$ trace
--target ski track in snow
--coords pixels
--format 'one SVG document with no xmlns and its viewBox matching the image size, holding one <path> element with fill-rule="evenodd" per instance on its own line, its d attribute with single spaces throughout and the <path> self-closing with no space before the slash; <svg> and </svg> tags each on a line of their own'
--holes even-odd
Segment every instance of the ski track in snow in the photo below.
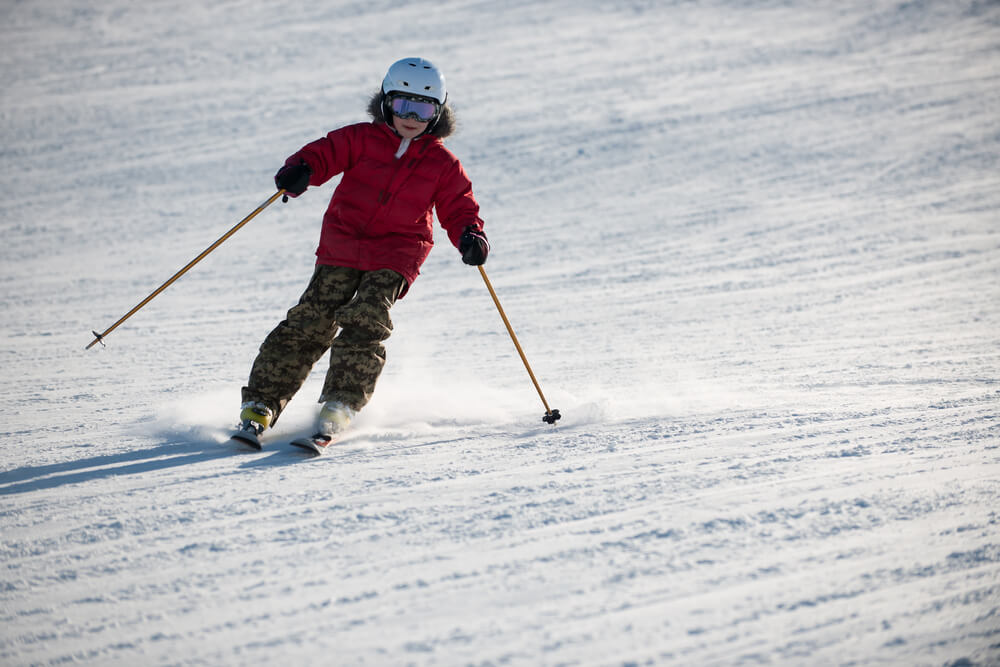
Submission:
<svg viewBox="0 0 1000 667">
<path fill-rule="evenodd" d="M 1000 663 L 1000 386 L 1000 69 L 1000 7 L 994 2 L 643 2 L 253 3 L 241 0 L 205 5 L 48 0 L 0 7 L 4 198 L 0 203 L 0 357 L 5 377 L 0 429 L 0 663 L 7 664 L 515 664 L 695 664 L 990 665 Z M 407 298 L 396 306 L 387 368 L 375 398 L 335 450 L 313 460 L 283 444 L 309 429 L 323 372 L 321 363 L 259 454 L 225 443 L 255 348 L 304 288 L 331 184 L 268 210 L 90 352 L 84 345 L 270 195 L 271 175 L 287 154 L 331 128 L 357 120 L 390 61 L 417 53 L 445 69 L 461 130 L 449 143 L 471 174 L 494 249 L 487 268 L 550 403 L 565 415 L 556 428 L 541 423 L 542 408 L 481 281 L 442 240 Z"/>
</svg>

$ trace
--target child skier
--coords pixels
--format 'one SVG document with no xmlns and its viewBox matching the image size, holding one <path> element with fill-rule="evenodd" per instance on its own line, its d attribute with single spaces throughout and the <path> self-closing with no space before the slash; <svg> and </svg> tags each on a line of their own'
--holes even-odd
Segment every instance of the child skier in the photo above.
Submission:
<svg viewBox="0 0 1000 667">
<path fill-rule="evenodd" d="M 423 58 L 404 58 L 390 66 L 379 91 L 370 99 L 368 110 L 373 122 L 348 125 L 308 144 L 287 159 L 275 176 L 275 184 L 292 198 L 343 173 L 324 216 L 314 273 L 299 302 L 264 340 L 242 393 L 241 425 L 233 437 L 260 448 L 259 435 L 274 423 L 317 361 L 329 348 L 330 364 L 319 401 L 322 405 L 314 436 L 294 443 L 321 451 L 338 437 L 370 399 L 386 358 L 384 343 L 393 329 L 388 310 L 410 288 L 433 245 L 431 208 L 467 265 L 483 265 L 490 250 L 469 179 L 460 162 L 441 142 L 454 130 L 454 115 L 448 104 L 445 78 L 439 69 Z"/>
</svg>

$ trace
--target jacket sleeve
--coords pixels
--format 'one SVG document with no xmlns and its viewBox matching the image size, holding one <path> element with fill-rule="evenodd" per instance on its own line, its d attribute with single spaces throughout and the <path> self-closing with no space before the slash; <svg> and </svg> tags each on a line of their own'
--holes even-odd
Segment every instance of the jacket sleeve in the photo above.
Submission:
<svg viewBox="0 0 1000 667">
<path fill-rule="evenodd" d="M 362 144 L 355 126 L 346 126 L 333 131 L 321 138 L 308 144 L 286 159 L 285 165 L 297 165 L 304 161 L 310 167 L 311 175 L 309 185 L 314 186 L 322 185 L 335 176 L 349 169 L 357 159 L 356 151 Z"/>
<path fill-rule="evenodd" d="M 484 222 L 479 216 L 479 206 L 473 195 L 471 181 L 459 161 L 455 158 L 441 180 L 435 199 L 435 207 L 438 219 L 442 227 L 447 231 L 450 240 L 457 249 L 463 230 L 468 226 L 472 226 L 479 230 L 483 229 Z"/>
</svg>

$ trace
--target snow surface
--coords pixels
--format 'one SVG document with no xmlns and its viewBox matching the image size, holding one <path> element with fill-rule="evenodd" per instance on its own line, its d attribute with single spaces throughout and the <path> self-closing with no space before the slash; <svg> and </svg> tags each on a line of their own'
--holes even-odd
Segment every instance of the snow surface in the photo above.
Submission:
<svg viewBox="0 0 1000 667">
<path fill-rule="evenodd" d="M 974 0 L 791 2 L 606 0 L 385 2 L 9 0 L 0 7 L 2 164 L 0 496 L 0 664 L 707 664 L 986 665 L 1000 662 L 1000 3 Z M 358 120 L 389 62 L 410 54 L 427 56 L 445 68 L 462 131 L 448 142 L 472 176 L 494 248 L 487 268 L 550 403 L 565 415 L 556 428 L 542 424 L 540 403 L 477 273 L 440 242 L 410 294 L 393 310 L 396 327 L 380 389 L 348 438 L 325 458 L 307 459 L 281 443 L 309 429 L 324 368 L 320 364 L 261 454 L 239 452 L 224 442 L 256 347 L 306 286 L 323 211 L 334 184 L 268 210 L 94 349 L 86 344 L 272 193 L 272 174 L 288 154 L 331 129 Z"/>
</svg>

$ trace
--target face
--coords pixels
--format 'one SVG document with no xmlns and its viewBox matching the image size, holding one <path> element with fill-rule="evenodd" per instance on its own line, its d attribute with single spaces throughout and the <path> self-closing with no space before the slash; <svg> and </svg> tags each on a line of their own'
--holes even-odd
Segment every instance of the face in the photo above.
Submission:
<svg viewBox="0 0 1000 667">
<path fill-rule="evenodd" d="M 412 139 L 418 136 L 424 132 L 428 126 L 428 122 L 424 122 L 411 118 L 402 118 L 393 115 L 393 126 L 398 134 L 405 139 Z"/>
</svg>

